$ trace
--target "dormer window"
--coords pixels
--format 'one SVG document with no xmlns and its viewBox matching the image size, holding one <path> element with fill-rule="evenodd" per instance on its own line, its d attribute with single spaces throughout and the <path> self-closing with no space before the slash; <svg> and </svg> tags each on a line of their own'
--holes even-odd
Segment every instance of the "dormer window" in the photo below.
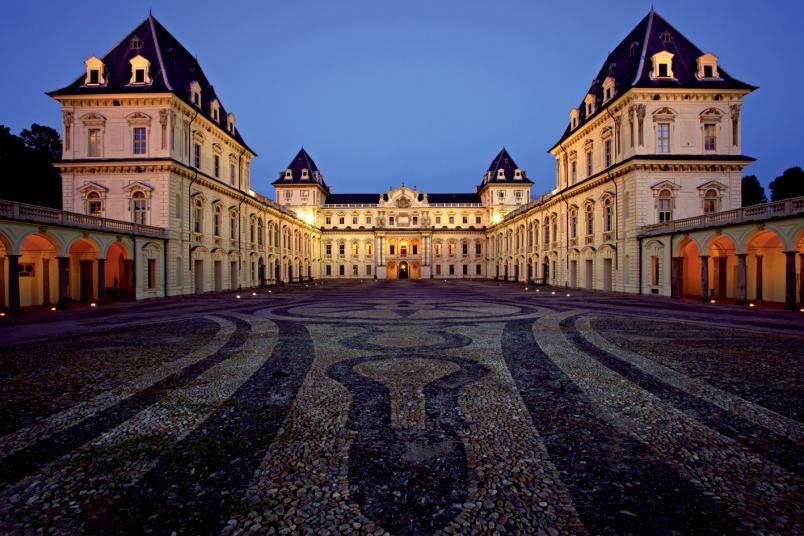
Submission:
<svg viewBox="0 0 804 536">
<path fill-rule="evenodd" d="M 308 180 L 309 178 L 309 171 L 305 168 L 301 170 L 301 179 L 304 180 Z"/>
<path fill-rule="evenodd" d="M 233 113 L 229 113 L 227 117 L 227 130 L 232 134 L 236 133 L 235 132 L 235 117 Z"/>
<path fill-rule="evenodd" d="M 200 108 L 201 106 L 201 86 L 197 81 L 193 81 L 190 85 L 190 96 L 192 104 Z"/>
<path fill-rule="evenodd" d="M 505 174 L 503 169 L 498 169 L 497 174 L 497 178 L 500 179 L 505 179 Z"/>
<path fill-rule="evenodd" d="M 657 53 L 652 56 L 653 68 L 651 77 L 655 79 L 668 78 L 674 78 L 672 67 L 672 60 L 674 56 L 671 52 L 665 50 Z"/>
<path fill-rule="evenodd" d="M 210 105 L 210 112 L 213 120 L 217 122 L 219 122 L 220 104 L 218 100 L 217 99 L 213 99 L 212 103 Z"/>
<path fill-rule="evenodd" d="M 143 45 L 143 44 L 142 40 L 137 36 L 135 36 L 131 39 L 130 44 L 130 48 L 136 50 L 141 49 Z"/>
<path fill-rule="evenodd" d="M 287 180 L 291 180 L 292 178 L 292 172 L 290 169 L 286 169 L 284 173 L 284 179 Z"/>
<path fill-rule="evenodd" d="M 579 122 L 579 111 L 577 108 L 573 108 L 570 112 L 570 121 L 571 129 L 573 129 L 577 127 Z"/>
<path fill-rule="evenodd" d="M 151 83 L 149 73 L 150 63 L 151 62 L 139 54 L 130 60 L 132 71 L 132 75 L 129 84 L 132 85 L 143 85 Z"/>
<path fill-rule="evenodd" d="M 717 63 L 718 57 L 712 54 L 708 53 L 702 55 L 696 60 L 698 69 L 697 75 L 699 79 L 715 79 L 719 78 L 719 75 Z"/>
<path fill-rule="evenodd" d="M 604 102 L 609 101 L 614 95 L 614 87 L 615 81 L 613 76 L 607 76 L 603 83 Z"/>
<path fill-rule="evenodd" d="M 522 178 L 522 173 L 520 169 L 518 168 L 517 168 L 514 173 L 514 179 L 517 180 L 521 180 Z"/>
<path fill-rule="evenodd" d="M 585 103 L 586 117 L 591 116 L 595 111 L 595 98 L 593 93 L 589 93 L 586 97 L 584 103 Z"/>
<path fill-rule="evenodd" d="M 106 82 L 104 74 L 105 70 L 105 67 L 102 61 L 95 56 L 93 56 L 85 61 L 87 72 L 84 85 L 89 86 L 95 86 L 104 85 Z"/>
</svg>

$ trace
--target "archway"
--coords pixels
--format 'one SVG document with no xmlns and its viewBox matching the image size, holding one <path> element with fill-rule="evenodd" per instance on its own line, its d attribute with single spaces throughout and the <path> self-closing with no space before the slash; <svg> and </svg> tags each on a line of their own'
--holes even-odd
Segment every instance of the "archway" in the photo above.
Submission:
<svg viewBox="0 0 804 536">
<path fill-rule="evenodd" d="M 263 258 L 259 256 L 258 263 L 258 267 L 257 271 L 258 279 L 258 286 L 264 286 L 265 284 L 266 275 L 265 264 Z"/>
<path fill-rule="evenodd" d="M 408 264 L 405 260 L 399 264 L 398 274 L 398 278 L 401 279 L 408 279 L 409 277 Z"/>
<path fill-rule="evenodd" d="M 122 243 L 115 241 L 107 248 L 105 265 L 104 269 L 105 273 L 105 284 L 107 288 L 107 296 L 119 299 L 130 300 L 134 300 L 134 266 L 127 249 Z"/>
<path fill-rule="evenodd" d="M 685 297 L 701 298 L 701 265 L 700 250 L 697 243 L 693 240 L 687 239 L 680 244 L 678 251 L 679 254 L 676 261 L 678 274 L 677 279 L 680 283 L 680 294 Z"/>
<path fill-rule="evenodd" d="M 70 260 L 69 279 L 70 296 L 74 301 L 89 302 L 95 300 L 98 293 L 99 280 L 96 265 L 99 250 L 94 241 L 86 238 L 80 238 L 73 241 L 68 252 Z"/>
<path fill-rule="evenodd" d="M 732 239 L 722 233 L 711 240 L 708 247 L 707 253 L 709 257 L 709 291 L 711 296 L 718 298 L 737 298 L 739 293 L 738 282 L 736 248 Z"/>
<path fill-rule="evenodd" d="M 54 303 L 58 301 L 58 265 L 56 244 L 51 238 L 43 234 L 30 234 L 22 241 L 18 259 L 19 303 L 21 307 Z"/>
<path fill-rule="evenodd" d="M 764 229 L 750 236 L 746 243 L 745 249 L 748 254 L 747 263 L 747 292 L 748 298 L 762 301 L 785 302 L 785 296 L 786 258 L 782 240 L 775 231 Z"/>
<path fill-rule="evenodd" d="M 280 261 L 277 259 L 275 263 L 274 276 L 275 280 L 275 284 L 277 285 L 281 284 L 281 272 Z"/>
</svg>

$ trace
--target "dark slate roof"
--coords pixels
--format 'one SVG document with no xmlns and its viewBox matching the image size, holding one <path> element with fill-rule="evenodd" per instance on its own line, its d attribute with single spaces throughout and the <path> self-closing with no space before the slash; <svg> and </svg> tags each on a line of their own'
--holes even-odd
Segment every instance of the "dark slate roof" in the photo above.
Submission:
<svg viewBox="0 0 804 536">
<path fill-rule="evenodd" d="M 317 183 L 323 188 L 328 191 L 328 187 L 324 181 L 323 176 L 314 161 L 303 147 L 302 147 L 286 169 L 291 171 L 292 179 L 285 178 L 285 169 L 279 173 L 279 178 L 272 183 L 273 185 L 282 184 L 312 184 Z M 302 169 L 308 169 L 308 179 L 302 179 Z"/>
<path fill-rule="evenodd" d="M 515 170 L 519 168 L 504 147 L 493 160 L 488 169 L 491 174 L 488 178 L 485 175 L 481 186 L 491 183 L 504 183 L 508 184 L 513 183 L 533 184 L 533 182 L 526 177 L 526 172 L 520 169 L 522 177 L 523 178 L 514 180 Z M 498 169 L 504 169 L 504 179 L 498 177 Z"/>
<path fill-rule="evenodd" d="M 172 93 L 192 106 L 190 98 L 190 83 L 196 80 L 201 87 L 202 97 L 200 113 L 210 121 L 219 125 L 224 133 L 254 153 L 247 145 L 236 128 L 233 136 L 227 129 L 227 111 L 218 97 L 195 57 L 150 14 L 146 19 L 101 58 L 106 68 L 106 83 L 102 86 L 84 86 L 85 72 L 68 86 L 48 93 L 52 97 L 63 95 L 127 94 Z M 138 55 L 143 55 L 150 63 L 151 84 L 133 86 L 129 84 L 131 77 L 131 65 L 129 60 Z M 219 103 L 219 121 L 213 120 L 211 113 L 211 104 L 216 98 Z M 132 40 L 136 37 L 142 42 L 141 48 L 132 48 Z"/>
<path fill-rule="evenodd" d="M 427 193 L 428 203 L 441 203 L 445 204 L 458 203 L 481 203 L 480 196 L 476 193 Z"/>
<path fill-rule="evenodd" d="M 705 53 L 671 25 L 652 9 L 614 49 L 608 56 L 590 87 L 583 97 L 590 93 L 595 95 L 595 111 L 587 118 L 583 99 L 579 106 L 580 118 L 578 127 L 571 130 L 569 124 L 554 148 L 588 120 L 600 113 L 621 95 L 631 88 L 684 88 L 707 89 L 744 89 L 752 92 L 756 87 L 738 80 L 729 75 L 718 62 L 719 79 L 703 79 L 697 77 L 697 59 Z M 651 56 L 665 49 L 673 54 L 673 73 L 676 79 L 651 79 L 652 64 Z M 609 76 L 614 77 L 615 97 L 603 104 L 603 82 Z"/>
<path fill-rule="evenodd" d="M 365 193 L 346 193 L 344 194 L 329 194 L 326 201 L 326 204 L 377 204 L 381 194 Z"/>
</svg>

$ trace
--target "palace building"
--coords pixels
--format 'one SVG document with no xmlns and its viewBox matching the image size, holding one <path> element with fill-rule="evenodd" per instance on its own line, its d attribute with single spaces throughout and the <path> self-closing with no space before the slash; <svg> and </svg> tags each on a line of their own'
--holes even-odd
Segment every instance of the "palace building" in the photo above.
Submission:
<svg viewBox="0 0 804 536">
<path fill-rule="evenodd" d="M 274 181 L 276 202 L 250 187 L 250 162 L 257 154 L 245 142 L 232 112 L 224 106 L 194 56 L 151 15 L 105 55 L 87 58 L 84 72 L 70 85 L 49 94 L 61 105 L 63 146 L 63 212 L 0 201 L 1 298 L 11 307 L 81 300 L 102 300 L 110 294 L 140 299 L 317 279 L 360 278 L 385 279 L 476 278 L 539 283 L 619 292 L 732 298 L 740 300 L 802 301 L 802 253 L 804 249 L 804 200 L 770 204 L 749 214 L 740 209 L 742 170 L 754 160 L 742 150 L 741 111 L 743 97 L 756 88 L 731 76 L 713 54 L 698 48 L 652 9 L 607 57 L 578 106 L 569 111 L 568 124 L 549 152 L 556 160 L 555 189 L 532 197 L 532 182 L 503 147 L 466 193 L 434 193 L 403 186 L 383 192 L 333 194 L 317 164 L 303 147 Z"/>
</svg>

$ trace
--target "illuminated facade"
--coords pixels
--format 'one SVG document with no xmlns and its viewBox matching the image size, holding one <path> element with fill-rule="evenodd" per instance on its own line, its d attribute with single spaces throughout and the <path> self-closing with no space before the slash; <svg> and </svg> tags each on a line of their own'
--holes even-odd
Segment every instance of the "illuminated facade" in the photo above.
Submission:
<svg viewBox="0 0 804 536">
<path fill-rule="evenodd" d="M 68 278 L 60 292 L 23 293 L 22 305 L 49 303 L 55 294 L 86 299 L 77 272 L 95 288 L 90 299 L 98 297 L 104 283 L 137 298 L 204 292 L 318 278 L 474 278 L 537 282 L 599 290 L 668 295 L 694 294 L 696 277 L 701 295 L 740 298 L 742 290 L 767 299 L 783 301 L 791 289 L 763 282 L 739 286 L 764 255 L 766 264 L 759 277 L 799 280 L 803 236 L 799 205 L 788 207 L 788 227 L 760 240 L 749 233 L 738 249 L 749 261 L 712 261 L 710 238 L 656 234 L 672 222 L 694 218 L 687 231 L 709 226 L 714 215 L 740 208 L 742 171 L 753 159 L 742 154 L 741 99 L 756 88 L 729 76 L 713 54 L 703 52 L 652 10 L 609 55 L 577 108 L 570 109 L 568 126 L 550 152 L 556 163 L 555 189 L 532 198 L 532 182 L 504 148 L 493 160 L 478 185 L 468 193 L 432 193 L 403 186 L 379 193 L 333 194 L 313 159 L 303 148 L 274 182 L 276 202 L 251 190 L 249 168 L 256 154 L 242 138 L 233 114 L 223 106 L 195 58 L 151 15 L 105 56 L 86 59 L 86 70 L 73 84 L 49 94 L 61 104 L 63 144 L 63 207 L 74 216 L 122 221 L 136 226 L 112 239 L 83 236 L 59 239 L 56 230 L 28 233 L 5 226 L 0 242 L 7 253 L 25 260 L 25 241 L 37 240 L 39 272 L 76 253 L 80 259 L 29 284 L 38 288 Z M 779 242 L 794 261 L 775 259 L 771 268 L 762 247 Z M 684 253 L 695 242 L 699 253 Z"/>
</svg>

